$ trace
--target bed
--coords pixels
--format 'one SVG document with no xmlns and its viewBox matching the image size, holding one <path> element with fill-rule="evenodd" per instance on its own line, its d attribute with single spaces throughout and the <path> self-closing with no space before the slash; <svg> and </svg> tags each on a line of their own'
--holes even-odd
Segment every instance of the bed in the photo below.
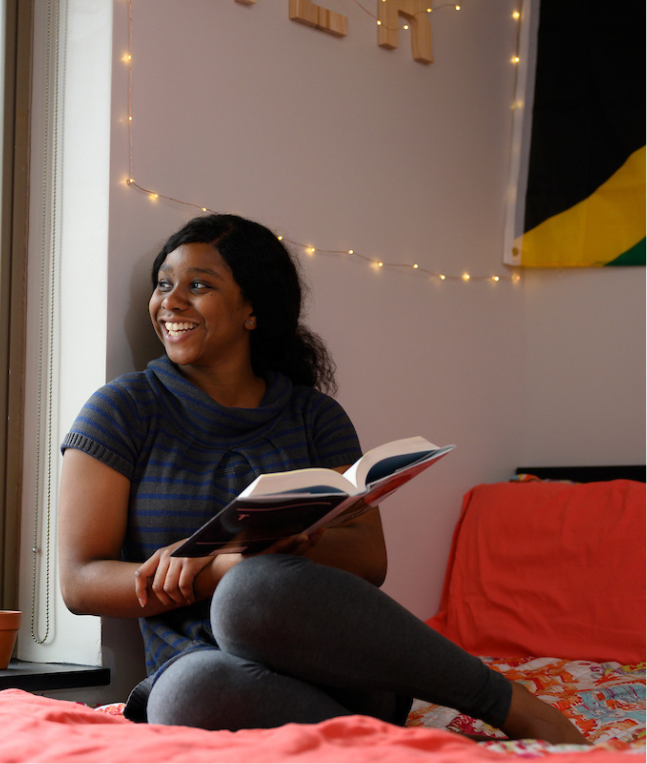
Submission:
<svg viewBox="0 0 647 764">
<path fill-rule="evenodd" d="M 613 472 L 598 469 L 585 473 L 549 473 L 526 467 L 511 482 L 477 485 L 466 494 L 452 542 L 440 608 L 428 623 L 567 714 L 594 746 L 554 746 L 538 740 L 509 741 L 497 730 L 446 708 L 416 700 L 404 729 L 364 716 L 341 717 L 314 725 L 289 724 L 277 729 L 209 732 L 190 728 L 134 724 L 122 718 L 122 703 L 93 709 L 80 703 L 56 700 L 13 689 L 0 691 L 0 762 L 528 762 L 645 762 L 645 499 L 644 470 Z"/>
<path fill-rule="evenodd" d="M 513 680 L 521 681 L 533 692 L 568 715 L 588 739 L 599 748 L 588 755 L 632 754 L 645 758 L 645 468 L 519 468 L 513 481 L 476 486 L 464 496 L 462 513 L 454 533 L 439 611 L 428 623 Z M 417 705 L 408 722 L 499 738 L 501 733 L 447 709 Z M 482 743 L 482 748 L 524 756 L 552 752 L 555 748 L 538 741 Z"/>
</svg>

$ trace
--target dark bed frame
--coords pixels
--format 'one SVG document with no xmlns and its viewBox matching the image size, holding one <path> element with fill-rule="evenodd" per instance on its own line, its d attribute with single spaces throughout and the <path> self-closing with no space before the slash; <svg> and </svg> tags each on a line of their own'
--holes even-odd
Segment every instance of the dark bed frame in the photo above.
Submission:
<svg viewBox="0 0 647 764">
<path fill-rule="evenodd" d="M 530 474 L 542 479 L 569 480 L 580 483 L 584 483 L 625 479 L 646 483 L 646 465 L 620 465 L 618 466 L 591 466 L 569 467 L 520 467 L 516 469 L 516 474 Z"/>
</svg>

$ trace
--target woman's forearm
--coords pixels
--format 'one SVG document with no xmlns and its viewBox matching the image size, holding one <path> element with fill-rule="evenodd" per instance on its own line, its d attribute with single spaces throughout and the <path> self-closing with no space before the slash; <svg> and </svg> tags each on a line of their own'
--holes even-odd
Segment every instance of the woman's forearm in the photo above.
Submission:
<svg viewBox="0 0 647 764">
<path fill-rule="evenodd" d="M 177 603 L 162 593 L 156 594 L 149 581 L 147 587 L 147 596 L 145 606 L 141 606 L 136 590 L 136 573 L 141 563 L 135 563 L 110 560 L 97 560 L 88 562 L 77 568 L 72 575 L 67 575 L 62 585 L 63 598 L 68 608 L 75 614 L 125 618 L 153 616 L 191 604 L 187 601 Z M 220 580 L 229 569 L 243 558 L 239 555 L 219 555 L 196 575 L 193 586 L 194 601 L 208 599 L 213 593 Z"/>
<path fill-rule="evenodd" d="M 69 610 L 78 615 L 91 615 L 115 617 L 136 617 L 144 615 L 154 615 L 165 610 L 157 598 L 151 598 L 145 610 L 140 607 L 135 590 L 135 573 L 139 564 L 113 560 L 94 560 L 78 565 L 72 570 L 67 570 L 61 578 L 61 588 L 64 601 Z"/>
</svg>

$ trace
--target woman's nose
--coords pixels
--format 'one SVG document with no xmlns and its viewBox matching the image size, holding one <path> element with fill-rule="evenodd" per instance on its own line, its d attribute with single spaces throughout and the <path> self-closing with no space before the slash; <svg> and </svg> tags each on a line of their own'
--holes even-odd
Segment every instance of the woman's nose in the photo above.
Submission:
<svg viewBox="0 0 647 764">
<path fill-rule="evenodd" d="M 162 307 L 168 310 L 184 310 L 187 306 L 187 301 L 186 297 L 180 288 L 176 286 L 170 291 L 166 293 L 162 301 Z"/>
</svg>

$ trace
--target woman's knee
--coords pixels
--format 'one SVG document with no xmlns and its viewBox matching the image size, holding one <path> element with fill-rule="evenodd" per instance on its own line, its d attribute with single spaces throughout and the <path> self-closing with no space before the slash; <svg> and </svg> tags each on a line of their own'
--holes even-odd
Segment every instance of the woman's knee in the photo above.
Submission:
<svg viewBox="0 0 647 764">
<path fill-rule="evenodd" d="M 218 586 L 214 595 L 215 600 L 237 600 L 242 593 L 248 599 L 252 594 L 264 598 L 287 587 L 291 591 L 295 580 L 302 576 L 305 571 L 317 565 L 305 557 L 283 554 L 266 554 L 248 558 L 232 568 L 223 578 Z"/>
<path fill-rule="evenodd" d="M 293 606 L 306 571 L 316 565 L 306 558 L 290 555 L 271 554 L 252 557 L 238 564 L 223 577 L 213 596 L 211 607 L 211 622 L 215 638 L 228 638 L 247 637 L 251 628 L 262 633 L 268 629 L 276 619 L 285 620 L 286 608 Z"/>
<path fill-rule="evenodd" d="M 154 685 L 149 698 L 147 711 L 149 723 L 197 727 L 210 730 L 277 727 L 290 722 L 309 724 L 349 713 L 346 709 L 322 690 L 298 680 L 272 672 L 263 665 L 224 653 L 214 648 L 197 651 L 181 656 L 164 671 Z"/>
<path fill-rule="evenodd" d="M 195 651 L 182 656 L 173 662 L 159 677 L 153 686 L 148 700 L 147 711 L 148 722 L 155 724 L 188 726 L 206 729 L 238 729 L 243 726 L 248 712 L 246 686 L 250 681 L 241 681 L 241 675 L 245 675 L 245 670 L 239 659 L 229 656 L 214 648 Z"/>
</svg>

